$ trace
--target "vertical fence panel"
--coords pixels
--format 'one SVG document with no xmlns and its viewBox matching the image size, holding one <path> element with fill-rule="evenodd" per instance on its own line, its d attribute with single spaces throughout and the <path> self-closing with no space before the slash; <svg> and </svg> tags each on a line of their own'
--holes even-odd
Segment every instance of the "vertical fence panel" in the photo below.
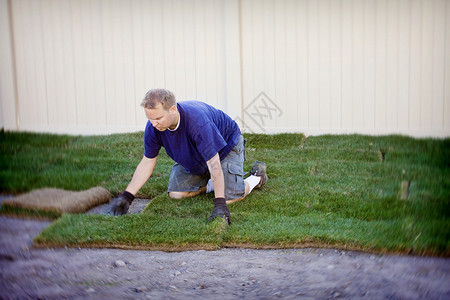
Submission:
<svg viewBox="0 0 450 300">
<path fill-rule="evenodd" d="M 60 33 L 61 57 L 63 68 L 61 71 L 62 73 L 56 75 L 64 77 L 64 81 L 63 88 L 60 92 L 58 102 L 61 104 L 59 108 L 59 124 L 65 125 L 71 128 L 76 128 L 78 124 L 77 118 L 79 113 L 76 108 L 76 96 L 77 92 L 75 88 L 75 81 L 74 70 L 75 66 L 74 59 L 74 52 L 77 51 L 80 45 L 75 45 L 73 41 L 73 33 L 72 29 L 73 23 L 71 15 L 71 9 L 70 4 L 71 0 L 65 0 L 63 1 L 57 1 L 59 5 L 58 9 L 60 15 L 58 21 L 62 24 Z"/>
<path fill-rule="evenodd" d="M 17 130 L 18 128 L 19 121 L 17 117 L 16 103 L 17 97 L 16 93 L 15 80 L 16 71 L 15 66 L 15 60 L 13 28 L 10 12 L 10 6 L 7 0 L 0 0 L 0 36 L 3 36 L 0 40 L 0 119 L 0 128 L 4 128 L 8 130 Z"/>
<path fill-rule="evenodd" d="M 89 63 L 86 63 L 89 58 L 88 52 L 89 43 L 86 42 L 89 32 L 85 28 L 89 23 L 88 14 L 85 14 L 83 8 L 83 1 L 76 2 L 71 2 L 70 5 L 72 16 L 72 23 L 73 41 L 74 45 L 79 45 L 78 51 L 74 51 L 73 58 L 74 68 L 76 99 L 75 106 L 76 104 L 77 118 L 78 124 L 88 124 L 90 119 L 96 116 L 89 115 L 90 110 L 89 107 L 89 102 L 87 98 L 88 82 L 93 82 L 92 72 L 88 72 Z"/>
<path fill-rule="evenodd" d="M 174 5 L 173 0 L 170 0 L 162 2 L 162 16 L 163 32 L 162 30 L 163 38 L 163 51 L 165 74 L 165 83 L 164 87 L 169 89 L 175 91 L 177 90 L 176 73 L 175 69 L 176 65 L 175 58 L 179 56 L 179 52 L 180 48 L 177 48 L 179 41 L 175 41 L 175 32 L 178 28 L 175 27 L 179 24 L 173 19 L 180 19 L 179 11 L 174 9 Z"/>
<path fill-rule="evenodd" d="M 275 33 L 274 36 L 274 51 L 274 73 L 278 75 L 274 79 L 275 88 L 274 91 L 274 98 L 279 99 L 278 105 L 282 107 L 286 107 L 287 89 L 287 78 L 286 74 L 287 66 L 287 57 L 286 53 L 287 49 L 287 40 L 291 34 L 290 29 L 286 28 L 286 17 L 285 13 L 286 1 L 283 0 L 276 3 L 273 8 L 271 7 L 267 10 L 273 12 L 273 28 Z M 285 114 L 283 118 L 278 118 L 277 114 L 273 114 L 273 120 L 270 124 L 270 126 L 279 127 L 287 127 L 287 118 L 295 118 L 296 116 L 290 116 L 288 111 L 285 111 Z M 268 116 L 272 117 L 272 111 L 267 111 Z"/>
<path fill-rule="evenodd" d="M 134 63 L 135 49 L 133 37 L 133 32 L 135 29 L 133 26 L 133 14 L 132 5 L 135 0 L 121 0 L 119 9 L 122 11 L 121 21 L 121 31 L 122 39 L 121 37 L 122 49 L 122 70 L 118 70 L 120 75 L 117 79 L 117 84 L 123 85 L 123 95 L 121 99 L 121 107 L 119 113 L 119 118 L 122 118 L 123 126 L 131 128 L 135 128 L 139 125 L 136 122 L 136 116 L 138 108 L 138 104 L 136 100 L 135 83 L 136 80 L 134 76 L 136 67 Z"/>
<path fill-rule="evenodd" d="M 195 18 L 189 17 L 195 14 L 194 13 L 195 7 L 190 2 L 186 1 L 182 1 L 184 6 L 183 10 L 185 13 L 185 17 L 182 25 L 185 29 L 183 35 L 184 40 L 185 62 L 185 74 L 186 86 L 185 95 L 186 99 L 197 99 L 196 84 L 197 80 L 196 67 L 196 61 L 200 59 L 197 55 L 195 45 L 196 45 L 195 40 L 196 40 L 195 29 L 194 25 L 196 21 L 195 22 Z"/>
<path fill-rule="evenodd" d="M 422 3 L 422 43 L 421 47 L 422 52 L 421 65 L 422 72 L 421 85 L 422 87 L 420 97 L 420 122 L 419 124 L 420 128 L 431 128 L 432 110 L 432 106 L 436 100 L 432 97 L 433 65 L 433 61 L 436 57 L 433 57 L 433 6 L 434 1 L 424 0 Z"/>
<path fill-rule="evenodd" d="M 221 8 L 223 9 L 224 17 L 224 21 L 221 29 L 225 43 L 223 57 L 224 62 L 222 67 L 225 69 L 224 86 L 224 97 L 226 100 L 226 105 L 224 109 L 233 119 L 237 120 L 240 126 L 242 127 L 242 104 L 241 97 L 242 93 L 241 68 L 241 50 L 240 43 L 241 39 L 240 24 L 241 24 L 240 17 L 240 2 L 237 0 L 228 0 L 222 3 Z"/>
<path fill-rule="evenodd" d="M 285 95 L 283 113 L 286 113 L 282 118 L 284 122 L 283 125 L 286 128 L 295 128 L 300 131 L 297 125 L 297 119 L 300 118 L 299 113 L 300 100 L 298 94 L 297 79 L 299 71 L 297 68 L 297 60 L 296 56 L 298 52 L 298 46 L 297 39 L 298 29 L 296 23 L 297 16 L 292 12 L 297 10 L 297 1 L 286 0 L 284 4 L 283 11 L 281 17 L 286 20 L 284 24 L 285 34 L 285 64 L 286 62 L 285 71 L 286 82 L 283 91 Z"/>
<path fill-rule="evenodd" d="M 45 82 L 46 84 L 45 70 L 45 64 L 43 48 L 43 43 L 41 38 L 42 34 L 42 29 L 41 16 L 42 10 L 39 2 L 32 1 L 29 4 L 36 13 L 30 15 L 31 26 L 27 29 L 31 31 L 33 48 L 25 45 L 31 53 L 29 53 L 32 58 L 34 73 L 30 83 L 34 90 L 32 92 L 29 100 L 33 101 L 35 110 L 31 114 L 31 119 L 35 118 L 34 126 L 42 127 L 40 124 L 47 121 L 46 93 Z M 27 122 L 25 118 L 23 122 Z"/>
<path fill-rule="evenodd" d="M 445 10 L 446 16 L 445 18 L 446 22 L 445 31 L 446 29 L 445 36 L 445 57 L 444 62 L 440 62 L 445 66 L 444 75 L 445 79 L 444 96 L 444 105 L 443 112 L 444 126 L 443 130 L 447 136 L 450 135 L 449 130 L 450 132 L 450 5 L 447 0 L 445 3 Z"/>
<path fill-rule="evenodd" d="M 407 132 L 409 125 L 409 111 L 410 107 L 409 103 L 410 95 L 410 76 L 409 76 L 411 68 L 410 61 L 411 52 L 410 54 L 411 28 L 411 6 L 409 0 L 400 0 L 399 3 L 398 15 L 399 29 L 398 39 L 399 43 L 398 50 L 398 64 L 399 68 L 398 97 L 398 130 L 401 132 Z"/>
<path fill-rule="evenodd" d="M 251 1 L 242 1 L 242 14 L 241 18 L 242 22 L 242 46 L 243 59 L 242 63 L 243 73 L 243 114 L 244 130 L 251 132 L 260 132 L 264 130 L 255 120 L 255 112 L 251 106 L 261 91 L 261 86 L 263 84 L 266 72 L 264 61 L 264 56 L 265 48 L 263 34 L 264 36 L 264 22 L 269 22 L 269 20 L 263 20 L 264 2 Z"/>
<path fill-rule="evenodd" d="M 411 21 L 410 25 L 411 27 L 410 34 L 411 32 L 410 51 L 410 74 L 409 72 L 410 79 L 409 124 L 409 129 L 420 131 L 420 113 L 422 89 L 422 60 L 424 57 L 422 54 L 423 29 L 422 22 L 422 13 L 423 9 L 421 0 L 415 0 L 411 2 Z"/>
<path fill-rule="evenodd" d="M 395 1 L 388 1 L 386 8 L 386 104 L 385 109 L 386 119 L 386 129 L 391 128 L 395 130 L 398 128 L 398 99 L 399 95 L 398 91 L 399 83 L 398 65 L 399 57 L 398 46 L 399 36 L 398 1 L 394 0 Z"/>
<path fill-rule="evenodd" d="M 247 58 L 241 61 L 241 80 L 243 84 L 242 89 L 242 95 L 243 99 L 248 99 L 250 94 L 252 96 L 254 89 L 254 74 L 257 72 L 249 72 L 249 70 L 254 70 L 256 54 L 253 53 L 255 47 L 255 43 L 251 42 L 253 36 L 255 10 L 252 8 L 253 4 L 251 0 L 244 1 L 240 0 L 240 32 L 241 36 L 240 41 L 240 52 L 241 58 Z M 248 131 L 252 131 L 249 125 L 245 126 L 248 117 L 244 114 L 245 110 L 243 108 L 241 113 L 242 123 L 242 127 L 246 127 Z"/>
<path fill-rule="evenodd" d="M 219 99 L 219 92 L 220 88 L 218 84 L 219 73 L 224 70 L 219 69 L 218 58 L 218 48 L 223 47 L 221 36 L 217 35 L 217 31 L 219 26 L 216 17 L 215 11 L 216 3 L 210 1 L 206 1 L 201 4 L 205 7 L 204 19 L 205 33 L 205 38 L 206 66 L 205 72 L 206 78 L 206 94 L 198 98 L 222 109 L 221 101 Z"/>
<path fill-rule="evenodd" d="M 318 1 L 310 0 L 308 3 L 307 17 L 308 23 L 307 27 L 308 29 L 308 97 L 308 116 L 309 122 L 308 126 L 313 130 L 319 131 L 320 125 L 320 74 L 319 61 L 320 63 L 319 48 L 320 35 L 319 26 L 320 22 L 319 17 L 319 5 Z"/>
<path fill-rule="evenodd" d="M 307 9 L 308 5 L 308 0 L 296 1 L 296 9 L 292 11 L 297 15 L 296 26 L 296 46 L 297 53 L 296 54 L 296 60 L 297 76 L 296 80 L 297 84 L 297 88 L 296 92 L 297 96 L 296 102 L 297 102 L 297 127 L 300 132 L 304 128 L 308 128 L 309 123 L 308 92 L 308 86 L 309 82 L 308 69 L 308 13 Z"/>
<path fill-rule="evenodd" d="M 363 123 L 362 130 L 368 132 L 374 130 L 375 126 L 375 113 L 374 115 L 376 99 L 375 97 L 376 83 L 375 79 L 376 77 L 376 46 L 376 16 L 374 8 L 376 0 L 364 1 L 364 17 L 362 25 L 364 37 L 363 38 L 363 51 L 364 55 L 363 64 L 363 74 L 364 78 L 363 89 L 363 95 L 362 95 L 364 104 L 363 109 Z"/>
<path fill-rule="evenodd" d="M 364 86 L 366 79 L 364 72 L 365 61 L 364 54 L 364 41 L 365 43 L 364 35 L 364 18 L 366 17 L 364 7 L 364 2 L 356 0 L 354 0 L 352 4 L 352 13 L 354 27 L 352 29 L 352 72 L 353 76 L 352 85 L 352 102 L 353 110 L 352 108 L 353 129 L 361 130 L 364 126 L 364 122 L 363 118 L 364 114 Z"/>
<path fill-rule="evenodd" d="M 206 34 L 205 30 L 204 11 L 205 9 L 200 0 L 195 0 L 193 4 L 194 6 L 194 23 L 196 58 L 196 64 L 195 68 L 196 78 L 196 94 L 197 98 L 206 97 L 206 79 L 208 75 L 206 71 L 206 37 L 205 39 Z"/>
<path fill-rule="evenodd" d="M 133 52 L 132 53 L 132 59 L 134 67 L 133 72 L 134 80 L 133 84 L 134 94 L 133 104 L 135 109 L 135 126 L 137 127 L 146 125 L 146 118 L 144 112 L 139 106 L 147 90 L 151 88 L 150 82 L 146 78 L 146 72 L 148 72 L 145 62 L 152 58 L 151 47 L 153 43 L 151 34 L 149 34 L 149 28 L 152 28 L 148 25 L 149 19 L 148 13 L 152 10 L 143 5 L 149 2 L 140 0 L 139 1 L 132 1 L 130 14 L 132 27 L 131 38 Z"/>
<path fill-rule="evenodd" d="M 94 110 L 89 112 L 89 117 L 95 119 L 95 124 L 94 128 L 98 131 L 111 132 L 104 129 L 107 125 L 107 110 L 106 108 L 109 102 L 105 92 L 107 89 L 104 73 L 105 67 L 105 62 L 104 57 L 105 49 L 104 34 L 102 25 L 104 17 L 104 13 L 102 9 L 102 3 L 99 1 L 90 1 L 86 4 L 85 9 L 91 23 L 90 32 L 92 34 L 86 42 L 90 45 L 89 47 L 91 60 L 87 59 L 88 63 L 90 60 L 88 72 L 93 72 L 93 82 L 89 82 L 86 98 L 89 101 L 88 110 Z M 87 128 L 81 132 L 92 133 L 92 125 L 89 123 L 77 125 Z M 90 30 L 86 28 L 85 30 Z"/>
<path fill-rule="evenodd" d="M 116 56 L 119 54 L 115 44 L 115 37 L 113 34 L 113 25 L 114 13 L 112 7 L 113 3 L 109 1 L 101 1 L 101 11 L 102 31 L 103 53 L 102 57 L 103 63 L 104 90 L 105 100 L 105 107 L 101 108 L 105 110 L 106 126 L 115 126 L 114 121 L 117 117 L 115 108 L 116 104 L 115 99 L 117 92 L 114 80 L 115 74 Z"/>
<path fill-rule="evenodd" d="M 342 112 L 341 108 L 342 100 L 342 72 L 343 68 L 342 63 L 342 55 L 343 51 L 342 42 L 342 1 L 331 1 L 330 4 L 330 59 L 330 67 L 329 71 L 330 75 L 330 99 L 329 103 L 330 107 L 330 126 L 328 130 L 335 128 L 341 128 L 342 120 Z"/>
<path fill-rule="evenodd" d="M 446 32 L 446 1 L 444 0 L 435 0 L 432 13 L 432 26 L 433 30 L 432 39 L 432 75 L 431 98 L 434 100 L 431 107 L 431 131 L 440 130 L 444 129 L 444 116 L 443 112 L 445 96 L 445 63 L 442 62 L 446 60 L 445 53 L 445 39 L 444 39 Z"/>
<path fill-rule="evenodd" d="M 350 131 L 353 127 L 353 97 L 352 93 L 353 89 L 353 50 L 353 27 L 356 26 L 353 22 L 353 15 L 352 0 L 343 0 L 342 15 L 342 71 L 341 75 L 342 85 L 341 114 L 341 128 L 345 131 Z"/>
<path fill-rule="evenodd" d="M 32 111 L 38 111 L 36 99 L 33 95 L 35 88 L 34 82 L 30 79 L 35 72 L 33 61 L 32 44 L 32 32 L 27 28 L 31 28 L 29 23 L 31 20 L 31 16 L 26 7 L 28 3 L 25 1 L 16 1 L 12 7 L 13 15 L 13 34 L 15 38 L 15 46 L 14 44 L 16 63 L 16 79 L 18 91 L 20 122 L 21 128 L 27 128 L 40 125 L 39 124 L 46 122 L 46 116 L 41 116 L 37 113 L 35 114 L 31 114 Z"/>
<path fill-rule="evenodd" d="M 375 127 L 383 132 L 386 128 L 387 118 L 386 120 L 387 100 L 387 62 L 386 51 L 387 47 L 386 38 L 387 31 L 386 24 L 386 11 L 387 1 L 385 0 L 375 1 L 375 22 L 376 26 L 375 31 L 375 97 L 375 109 L 374 113 L 375 121 Z"/>
<path fill-rule="evenodd" d="M 186 47 L 187 47 L 185 38 L 186 32 L 192 30 L 185 23 L 184 17 L 186 13 L 183 4 L 184 0 L 177 0 L 173 2 L 173 7 L 169 10 L 169 14 L 173 11 L 172 19 L 171 17 L 173 28 L 173 39 L 174 55 L 172 60 L 173 62 L 173 71 L 171 72 L 175 77 L 175 85 L 174 89 L 177 93 L 182 95 L 186 95 L 186 75 L 189 71 L 186 67 L 186 61 L 187 59 L 185 51 Z"/>
<path fill-rule="evenodd" d="M 330 39 L 331 41 L 330 30 L 330 0 L 321 0 L 318 7 L 319 33 L 319 44 L 318 42 L 319 50 L 318 52 L 319 56 L 319 111 L 319 130 L 327 130 L 330 126 L 330 122 L 331 118 L 330 113 L 331 83 L 330 79 L 331 53 L 330 55 L 331 48 Z"/>
</svg>

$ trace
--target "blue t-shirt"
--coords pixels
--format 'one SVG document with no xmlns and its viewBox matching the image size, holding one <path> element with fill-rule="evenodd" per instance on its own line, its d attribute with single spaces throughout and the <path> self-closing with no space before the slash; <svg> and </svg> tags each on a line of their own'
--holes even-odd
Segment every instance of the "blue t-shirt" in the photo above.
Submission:
<svg viewBox="0 0 450 300">
<path fill-rule="evenodd" d="M 237 123 L 222 111 L 215 108 L 203 102 L 197 101 L 183 101 L 177 103 L 177 107 L 180 114 L 179 127 L 174 131 L 166 130 L 161 132 L 152 126 L 150 121 L 147 122 L 145 133 L 145 150 L 144 155 L 148 158 L 153 158 L 157 156 L 161 147 L 165 148 L 167 154 L 176 162 L 183 166 L 187 172 L 200 175 L 208 173 L 208 168 L 206 162 L 218 153 L 222 161 L 225 158 L 237 143 L 241 133 Z"/>
</svg>

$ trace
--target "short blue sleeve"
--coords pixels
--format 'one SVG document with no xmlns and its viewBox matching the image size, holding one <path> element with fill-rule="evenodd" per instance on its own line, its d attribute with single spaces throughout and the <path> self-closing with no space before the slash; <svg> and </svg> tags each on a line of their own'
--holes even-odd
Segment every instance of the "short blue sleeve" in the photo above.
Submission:
<svg viewBox="0 0 450 300">
<path fill-rule="evenodd" d="M 155 130 L 153 126 L 151 125 L 150 121 L 148 121 L 145 129 L 144 138 L 144 156 L 148 158 L 155 158 L 159 153 L 162 144 L 158 135 L 155 134 Z"/>
</svg>

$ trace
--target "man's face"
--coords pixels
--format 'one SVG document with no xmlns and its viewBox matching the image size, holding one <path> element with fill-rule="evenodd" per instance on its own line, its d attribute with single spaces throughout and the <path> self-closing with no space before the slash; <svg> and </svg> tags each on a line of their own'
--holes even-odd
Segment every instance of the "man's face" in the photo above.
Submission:
<svg viewBox="0 0 450 300">
<path fill-rule="evenodd" d="M 172 106 L 168 111 L 163 108 L 161 103 L 158 103 L 155 108 L 150 109 L 146 108 L 144 109 L 147 117 L 151 123 L 153 127 L 160 131 L 164 131 L 169 128 L 174 130 L 178 121 L 176 117 L 177 115 L 177 111 L 176 106 Z"/>
</svg>

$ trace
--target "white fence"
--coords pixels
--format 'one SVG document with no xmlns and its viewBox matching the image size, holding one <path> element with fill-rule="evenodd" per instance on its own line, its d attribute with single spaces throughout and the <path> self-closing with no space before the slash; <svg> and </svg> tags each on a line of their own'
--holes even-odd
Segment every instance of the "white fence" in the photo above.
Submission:
<svg viewBox="0 0 450 300">
<path fill-rule="evenodd" d="M 385 134 L 396 133 L 417 136 L 450 136 L 450 1 L 443 0 L 161 0 L 0 0 L 0 127 L 11 130 L 81 134 L 100 134 L 143 130 L 146 120 L 139 103 L 148 89 L 158 87 L 170 88 L 179 99 L 199 99 L 222 109 L 239 122 L 244 131 L 265 133 L 302 132 L 309 134 L 343 133 Z"/>
</svg>

